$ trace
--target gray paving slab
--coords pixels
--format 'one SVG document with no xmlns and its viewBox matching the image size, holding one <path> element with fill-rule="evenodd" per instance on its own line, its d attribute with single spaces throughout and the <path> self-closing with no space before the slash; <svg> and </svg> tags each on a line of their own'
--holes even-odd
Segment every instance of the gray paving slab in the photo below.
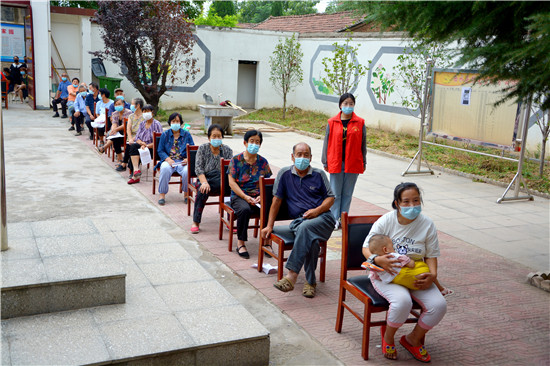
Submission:
<svg viewBox="0 0 550 366">
<path fill-rule="evenodd" d="M 155 263 L 177 261 L 191 258 L 189 254 L 179 243 L 173 242 L 169 243 L 166 243 L 126 246 L 126 250 L 137 264 L 150 263 Z"/>
<path fill-rule="evenodd" d="M 192 282 L 158 286 L 154 287 L 172 311 L 176 312 L 187 311 L 194 311 L 208 307 L 221 307 L 239 304 L 238 302 L 229 292 L 219 285 L 215 280 Z"/>
<path fill-rule="evenodd" d="M 181 260 L 181 261 L 154 263 L 145 263 L 139 265 L 144 274 L 153 286 L 190 282 L 203 281 L 209 280 L 211 276 L 207 271 L 194 260 Z"/>
<path fill-rule="evenodd" d="M 47 258 L 53 256 L 70 256 L 97 253 L 109 253 L 109 248 L 104 243 L 101 235 L 97 233 L 92 234 L 76 235 L 48 236 L 49 237 L 36 237 L 36 244 L 40 252 L 42 258 Z"/>
</svg>

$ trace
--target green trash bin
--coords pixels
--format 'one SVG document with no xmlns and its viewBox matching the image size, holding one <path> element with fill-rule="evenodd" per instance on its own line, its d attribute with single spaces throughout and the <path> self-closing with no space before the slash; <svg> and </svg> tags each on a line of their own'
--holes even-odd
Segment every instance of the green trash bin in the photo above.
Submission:
<svg viewBox="0 0 550 366">
<path fill-rule="evenodd" d="M 104 76 L 100 76 L 98 77 L 99 81 L 99 87 L 102 88 L 107 88 L 110 92 L 110 99 L 114 99 L 114 90 L 120 87 L 120 84 L 122 80 L 123 79 Z"/>
</svg>

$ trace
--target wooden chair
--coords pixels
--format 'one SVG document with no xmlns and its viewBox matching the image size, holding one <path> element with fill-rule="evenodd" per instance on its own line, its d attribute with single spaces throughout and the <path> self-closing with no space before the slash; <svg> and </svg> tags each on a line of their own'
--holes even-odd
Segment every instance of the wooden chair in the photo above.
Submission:
<svg viewBox="0 0 550 366">
<path fill-rule="evenodd" d="M 10 84 L 9 80 L 3 80 L 5 81 L 1 81 L 1 95 L 4 100 L 6 110 L 8 110 L 8 102 L 9 96 L 8 98 L 9 84 Z"/>
<path fill-rule="evenodd" d="M 196 157 L 198 150 L 199 146 L 195 146 L 187 145 L 188 174 L 188 202 L 187 213 L 189 217 L 191 213 L 192 202 L 195 202 L 198 192 L 198 188 L 195 186 L 199 184 L 198 176 L 195 171 L 196 161 Z M 206 202 L 206 205 L 219 205 L 219 195 L 214 197 L 216 198 L 215 202 L 210 200 Z"/>
<path fill-rule="evenodd" d="M 273 250 L 261 243 L 259 252 L 258 263 L 258 271 L 262 271 L 264 253 L 266 253 L 277 260 L 277 279 L 281 280 L 283 276 L 283 271 L 284 263 L 289 259 L 283 255 L 285 251 L 290 251 L 293 249 L 294 241 L 294 234 L 287 225 L 275 226 L 269 238 L 270 244 L 277 244 L 277 251 Z M 319 278 L 320 282 L 325 282 L 327 245 L 326 241 L 319 242 L 320 250 L 319 254 L 320 262 L 319 267 L 320 273 Z M 292 220 L 288 213 L 288 208 L 285 201 L 283 201 L 275 221 L 287 221 Z M 273 185 L 266 185 L 263 187 L 264 191 L 264 195 L 269 203 L 268 204 L 270 207 L 273 197 Z M 267 217 L 264 217 L 265 221 L 264 228 L 267 224 Z M 269 209 L 266 214 L 269 215 Z M 259 189 L 263 189 L 261 185 Z"/>
<path fill-rule="evenodd" d="M 223 240 L 223 231 L 224 225 L 229 231 L 228 249 L 231 253 L 236 218 L 230 202 L 231 190 L 228 179 L 228 169 L 230 161 L 229 159 L 220 158 L 221 181 L 220 188 L 220 195 L 219 202 L 220 208 L 219 213 L 220 217 L 219 228 L 219 240 Z M 249 225 L 249 229 L 254 229 L 254 238 L 258 237 L 258 233 L 260 226 L 259 219 L 260 221 L 260 215 L 251 217 L 255 219 L 254 225 Z M 225 213 L 228 218 L 223 218 Z"/>
<path fill-rule="evenodd" d="M 369 277 L 360 265 L 366 260 L 362 253 L 362 246 L 374 223 L 381 217 L 380 215 L 360 216 L 348 216 L 347 212 L 342 213 L 342 248 L 341 265 L 340 286 L 336 324 L 335 328 L 336 332 L 341 333 L 345 308 L 349 311 L 363 324 L 362 349 L 362 357 L 368 361 L 370 328 L 374 326 L 381 326 L 381 335 L 385 334 L 386 320 L 380 321 L 371 321 L 371 315 L 375 313 L 386 312 L 389 308 L 389 303 L 374 288 Z M 346 301 L 346 292 L 348 292 L 364 304 L 364 311 L 361 313 L 351 308 Z M 412 309 L 411 314 L 415 317 L 407 319 L 406 323 L 416 323 L 420 313 Z M 362 271 L 363 275 L 348 278 L 348 271 Z M 413 301 L 413 309 L 420 309 L 419 305 Z"/>
<path fill-rule="evenodd" d="M 153 142 L 154 142 L 152 162 L 153 166 L 153 178 L 152 193 L 154 196 L 155 192 L 156 182 L 160 179 L 156 176 L 158 170 L 160 173 L 160 167 L 156 170 L 156 166 L 160 159 L 158 155 L 158 148 L 160 140 L 162 134 L 154 132 L 153 135 Z M 174 181 L 170 180 L 168 184 L 179 184 L 179 193 L 181 194 L 183 191 L 183 177 L 175 171 L 174 172 L 171 177 L 176 177 L 180 179 Z M 136 167 L 133 168 L 136 169 Z"/>
<path fill-rule="evenodd" d="M 124 152 L 126 147 L 126 137 L 127 139 L 126 132 L 126 128 L 128 119 L 126 118 L 125 117 L 122 121 L 123 125 L 124 125 L 123 132 L 123 142 L 121 147 L 121 151 Z M 114 162 L 115 156 L 116 154 L 113 146 L 112 162 Z M 119 132 L 120 134 L 120 131 Z"/>
</svg>

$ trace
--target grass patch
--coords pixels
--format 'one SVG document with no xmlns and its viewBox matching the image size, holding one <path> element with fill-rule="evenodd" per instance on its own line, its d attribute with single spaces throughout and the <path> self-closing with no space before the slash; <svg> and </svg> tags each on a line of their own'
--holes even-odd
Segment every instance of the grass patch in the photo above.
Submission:
<svg viewBox="0 0 550 366">
<path fill-rule="evenodd" d="M 508 184 L 513 178 L 517 170 L 517 163 L 455 150 L 438 146 L 424 145 L 424 156 L 429 163 L 443 167 L 488 178 Z M 285 120 L 282 119 L 282 112 L 281 108 L 273 109 L 262 109 L 236 119 L 264 120 L 295 128 L 299 130 L 311 132 L 324 136 L 328 119 L 332 116 L 317 112 L 306 111 L 291 106 L 287 111 Z M 367 127 L 367 147 L 412 159 L 418 150 L 418 137 L 402 133 L 396 133 Z M 550 193 L 550 167 L 546 164 L 542 178 L 538 175 L 539 163 L 527 160 L 524 164 L 523 175 L 528 188 L 545 193 Z M 500 156 L 503 151 L 475 145 L 455 142 L 443 139 L 430 140 L 440 144 L 453 146 Z M 518 153 L 506 152 L 504 156 L 518 158 Z"/>
</svg>

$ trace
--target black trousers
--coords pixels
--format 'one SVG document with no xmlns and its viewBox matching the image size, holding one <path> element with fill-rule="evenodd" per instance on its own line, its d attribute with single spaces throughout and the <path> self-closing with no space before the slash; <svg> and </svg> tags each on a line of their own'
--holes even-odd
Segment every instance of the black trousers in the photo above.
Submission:
<svg viewBox="0 0 550 366">
<path fill-rule="evenodd" d="M 137 143 L 133 143 L 131 144 L 127 144 L 126 146 L 125 153 L 123 158 L 123 162 L 128 164 L 128 166 L 130 170 L 130 172 L 134 172 L 134 168 L 130 157 L 133 156 L 139 156 L 139 150 L 141 146 L 141 145 Z M 153 155 L 153 149 L 149 149 L 152 158 Z"/>
<path fill-rule="evenodd" d="M 85 123 L 89 131 L 91 137 L 93 138 L 93 133 L 94 135 L 93 128 L 91 125 L 92 120 L 90 119 L 89 115 L 86 115 L 85 119 Z"/>
<path fill-rule="evenodd" d="M 209 193 L 203 193 L 198 190 L 195 200 L 193 217 L 193 221 L 197 223 L 201 222 L 202 215 L 206 202 L 210 196 L 219 196 L 220 192 L 220 183 L 219 179 L 208 179 L 207 177 L 207 181 L 210 186 L 210 190 Z"/>
<path fill-rule="evenodd" d="M 258 215 L 260 213 L 260 209 L 255 205 L 251 205 L 243 199 L 237 196 L 231 196 L 231 205 L 237 217 L 237 236 L 238 240 L 247 241 L 248 235 L 247 237 L 248 231 L 249 221 L 250 217 L 254 214 Z M 232 235 L 232 233 L 229 234 Z"/>
<path fill-rule="evenodd" d="M 121 154 L 122 152 L 122 146 L 124 141 L 124 137 L 120 137 L 112 139 L 113 147 L 116 154 Z"/>
<path fill-rule="evenodd" d="M 61 102 L 62 114 L 65 115 L 67 114 L 67 106 L 68 98 L 63 99 L 61 98 L 56 98 L 58 99 L 53 99 L 52 103 L 53 109 L 53 111 L 57 113 L 58 112 L 58 108 L 57 104 Z"/>
<path fill-rule="evenodd" d="M 81 132 L 82 129 L 81 126 L 83 124 L 84 118 L 84 116 L 81 112 L 80 115 L 77 117 L 76 118 L 73 114 L 73 123 L 76 127 L 76 131 L 78 132 Z"/>
</svg>

